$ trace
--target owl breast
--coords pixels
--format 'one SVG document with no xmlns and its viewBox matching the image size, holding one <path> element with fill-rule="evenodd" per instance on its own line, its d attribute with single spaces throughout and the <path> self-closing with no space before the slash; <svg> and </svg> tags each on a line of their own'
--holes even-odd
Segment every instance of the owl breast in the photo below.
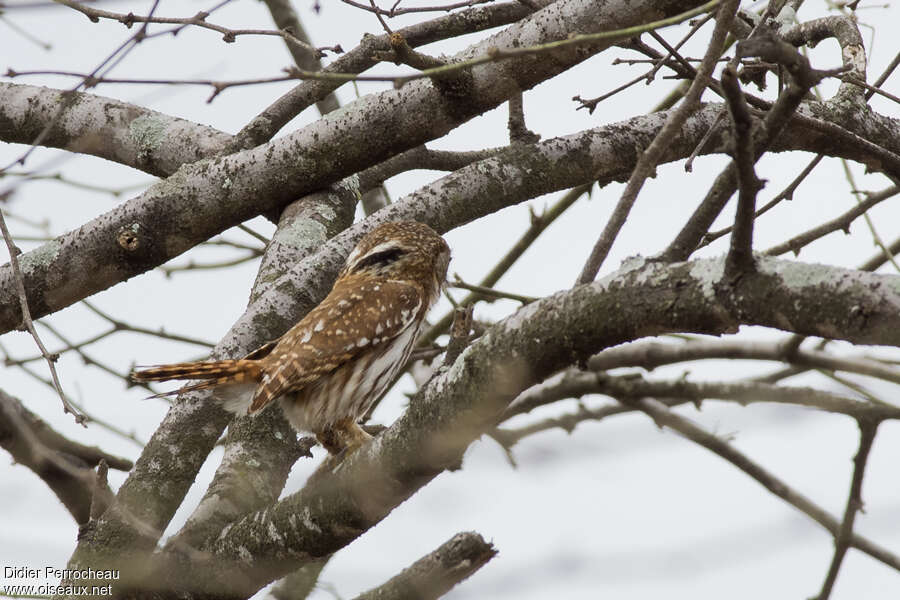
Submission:
<svg viewBox="0 0 900 600">
<path fill-rule="evenodd" d="M 389 341 L 375 346 L 353 361 L 346 363 L 299 392 L 283 396 L 280 401 L 285 415 L 295 429 L 314 432 L 321 432 L 350 417 L 356 420 L 363 416 L 371 406 L 385 391 L 408 360 L 421 326 L 421 320 L 406 328 L 401 334 Z"/>
</svg>

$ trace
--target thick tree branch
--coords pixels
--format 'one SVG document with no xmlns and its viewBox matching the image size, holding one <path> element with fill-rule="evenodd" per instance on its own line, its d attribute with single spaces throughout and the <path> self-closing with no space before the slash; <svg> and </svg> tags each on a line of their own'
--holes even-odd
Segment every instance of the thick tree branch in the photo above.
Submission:
<svg viewBox="0 0 900 600">
<path fill-rule="evenodd" d="M 356 597 L 356 600 L 402 600 L 407 599 L 434 600 L 444 595 L 457 584 L 466 579 L 492 559 L 497 553 L 496 549 L 480 535 L 474 532 L 465 532 L 457 534 L 431 553 L 421 558 L 385 583 Z"/>
<path fill-rule="evenodd" d="M 363 533 L 446 467 L 456 464 L 467 446 L 490 427 L 520 391 L 574 361 L 584 360 L 601 348 L 644 336 L 677 331 L 720 333 L 735 331 L 741 323 L 783 328 L 807 335 L 826 335 L 865 344 L 900 344 L 900 277 L 860 273 L 843 269 L 760 258 L 755 273 L 746 275 L 740 293 L 717 292 L 724 267 L 723 258 L 668 265 L 637 260 L 606 279 L 552 296 L 530 305 L 495 326 L 466 349 L 450 369 L 433 380 L 397 422 L 375 440 L 344 460 L 337 471 L 324 474 L 299 492 L 262 511 L 238 520 L 211 547 L 228 568 L 224 572 L 211 563 L 208 570 L 191 565 L 187 572 L 163 559 L 162 569 L 178 589 L 229 589 L 233 595 L 246 595 L 309 560 L 331 554 Z M 101 553 L 92 557 L 95 565 L 121 558 Z M 615 310 L 619 319 L 605 318 Z M 245 556 L 257 557 L 251 564 Z"/>
<path fill-rule="evenodd" d="M 476 7 L 397 30 L 412 48 L 440 40 L 516 22 L 529 14 L 530 10 L 516 2 L 510 2 L 481 7 Z M 233 149 L 249 148 L 267 142 L 286 124 L 306 108 L 330 94 L 345 82 L 329 80 L 310 80 L 300 84 L 277 100 L 252 120 L 236 136 Z M 391 47 L 388 35 L 365 37 L 360 45 L 337 59 L 323 69 L 323 73 L 360 73 L 379 63 L 374 57 L 375 52 L 389 51 Z M 547 4 L 548 0 L 541 0 L 541 4 Z"/>
<path fill-rule="evenodd" d="M 0 82 L 0 141 L 29 145 L 49 124 L 53 124 L 42 141 L 42 145 L 103 158 L 159 176 L 169 176 L 183 165 L 216 155 L 233 138 L 228 133 L 121 101 L 92 94 L 57 90 L 36 86 Z M 61 103 L 69 96 L 74 97 L 60 118 L 54 119 Z"/>
<path fill-rule="evenodd" d="M 92 468 L 104 461 L 114 468 L 128 471 L 133 464 L 129 460 L 108 454 L 97 448 L 86 446 L 70 440 L 53 430 L 43 421 L 23 406 L 19 400 L 0 391 L 0 444 L 16 462 L 30 469 L 43 480 L 57 496 L 78 523 L 86 523 L 91 515 L 91 505 L 95 492 L 95 478 Z M 112 495 L 107 486 L 104 493 Z"/>
<path fill-rule="evenodd" d="M 22 257 L 29 303 L 37 318 L 158 265 L 231 226 L 257 215 L 279 209 L 290 201 L 387 158 L 442 135 L 475 116 L 505 101 L 510 95 L 529 88 L 577 64 L 610 45 L 609 40 L 554 50 L 551 60 L 534 61 L 533 57 L 523 56 L 472 68 L 471 89 L 449 96 L 425 80 L 411 82 L 401 89 L 372 94 L 302 129 L 260 147 L 217 159 L 200 161 L 179 170 L 174 176 L 153 186 L 142 195 Z M 671 0 L 660 2 L 598 4 L 587 0 L 561 0 L 457 55 L 462 59 L 486 53 L 491 48 L 530 46 L 566 38 L 571 31 L 614 29 L 682 12 L 698 3 L 693 0 Z M 8 268 L 0 268 L 0 332 L 6 319 L 19 323 L 18 310 L 8 303 Z M 96 275 L 75 281 L 68 273 L 90 272 Z M 349 136 L 358 142 L 345 146 L 338 157 L 334 152 Z M 189 216 L 181 209 L 186 201 L 192 206 Z"/>
<path fill-rule="evenodd" d="M 209 201 L 196 204 L 189 215 L 177 210 L 181 198 L 164 196 L 165 188 L 161 188 L 157 197 L 113 211 L 75 231 L 22 256 L 31 309 L 40 316 L 94 293 L 93 282 L 106 280 L 108 286 L 181 253 L 184 241 L 214 234 L 232 225 L 225 207 L 250 213 L 269 202 L 251 191 L 218 199 L 225 190 L 211 185 L 199 178 L 175 184 L 174 190 L 194 190 L 192 183 L 209 187 Z M 634 147 L 649 145 L 668 113 L 655 113 L 608 126 L 518 147 L 515 152 L 478 162 L 423 189 L 417 196 L 420 201 L 430 198 L 430 207 L 406 213 L 404 218 L 416 218 L 444 231 L 506 206 L 547 193 L 599 180 L 601 184 L 620 179 L 634 167 Z M 805 118 L 789 125 L 785 134 L 770 146 L 770 151 L 797 150 L 824 152 L 900 174 L 900 136 L 895 134 L 900 128 L 895 120 L 872 113 L 862 119 L 856 111 L 844 112 L 820 103 L 803 110 Z M 661 160 L 667 162 L 688 156 L 721 110 L 721 105 L 707 105 L 688 120 Z M 172 245 L 154 244 L 146 263 L 110 241 L 121 231 L 131 235 L 130 226 L 147 221 L 162 230 L 146 238 L 152 241 L 172 235 L 179 242 Z M 21 321 L 16 296 L 10 294 L 11 275 L 8 265 L 0 268 L 0 333 L 11 330 Z M 720 152 L 727 148 L 722 130 L 718 131 L 703 148 L 704 153 Z M 295 163 L 275 167 L 271 177 L 303 178 Z M 233 182 L 238 178 L 249 188 L 255 188 L 257 165 L 248 165 L 248 177 L 233 173 L 224 180 Z M 79 271 L 82 265 L 106 276 L 88 280 L 69 278 L 68 273 Z M 849 131 L 812 118 L 812 114 L 838 122 Z M 37 304 L 37 297 L 52 289 L 55 293 Z M 879 147 L 861 136 L 879 140 L 885 147 Z M 180 215 L 178 220 L 172 219 L 166 205 Z M 254 198 L 253 207 L 247 207 L 247 198 Z M 268 194 L 276 185 L 264 184 Z M 698 241 L 704 232 L 696 232 Z"/>
</svg>

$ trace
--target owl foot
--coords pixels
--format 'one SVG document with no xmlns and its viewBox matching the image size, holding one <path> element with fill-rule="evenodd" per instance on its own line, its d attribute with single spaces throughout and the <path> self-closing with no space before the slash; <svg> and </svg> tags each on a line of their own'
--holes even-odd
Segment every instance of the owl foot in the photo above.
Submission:
<svg viewBox="0 0 900 600">
<path fill-rule="evenodd" d="M 343 456 L 361 446 L 373 438 L 359 426 L 354 419 L 347 419 L 337 423 L 333 426 L 320 432 L 316 432 L 316 437 L 320 444 L 333 456 L 339 455 Z"/>
<path fill-rule="evenodd" d="M 352 419 L 340 422 L 331 428 L 316 433 L 316 438 L 322 446 L 328 450 L 329 454 L 310 477 L 307 483 L 311 483 L 323 477 L 327 473 L 334 473 L 340 468 L 344 460 L 373 438 L 367 433 Z"/>
</svg>

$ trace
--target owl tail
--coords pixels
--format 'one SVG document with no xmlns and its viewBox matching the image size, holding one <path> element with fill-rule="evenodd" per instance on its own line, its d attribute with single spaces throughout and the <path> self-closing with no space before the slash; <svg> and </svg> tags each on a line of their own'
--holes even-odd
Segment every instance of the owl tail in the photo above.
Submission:
<svg viewBox="0 0 900 600">
<path fill-rule="evenodd" d="M 175 394 L 180 392 L 211 388 L 215 386 L 259 382 L 263 375 L 263 371 L 257 361 L 244 359 L 206 362 L 198 362 L 180 363 L 155 366 L 132 372 L 131 379 L 138 382 L 181 380 L 206 380 L 177 390 L 159 395 L 161 396 Z"/>
</svg>

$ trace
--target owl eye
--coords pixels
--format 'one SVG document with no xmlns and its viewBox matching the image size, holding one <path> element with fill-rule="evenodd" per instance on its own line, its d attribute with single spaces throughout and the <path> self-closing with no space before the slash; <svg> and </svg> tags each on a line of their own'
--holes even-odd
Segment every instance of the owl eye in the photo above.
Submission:
<svg viewBox="0 0 900 600">
<path fill-rule="evenodd" d="M 394 262 L 406 253 L 406 250 L 398 247 L 393 247 L 371 253 L 358 261 L 354 267 L 354 271 L 371 267 L 385 266 Z"/>
</svg>

